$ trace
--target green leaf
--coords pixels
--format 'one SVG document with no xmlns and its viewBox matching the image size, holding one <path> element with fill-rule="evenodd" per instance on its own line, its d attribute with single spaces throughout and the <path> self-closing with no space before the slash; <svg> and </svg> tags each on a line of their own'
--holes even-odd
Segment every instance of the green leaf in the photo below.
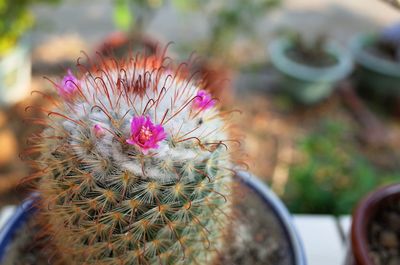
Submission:
<svg viewBox="0 0 400 265">
<path fill-rule="evenodd" d="M 115 1 L 114 10 L 114 22 L 116 26 L 120 29 L 127 32 L 134 23 L 134 13 L 130 11 L 129 0 L 117 0 Z"/>
<path fill-rule="evenodd" d="M 196 1 L 184 0 L 172 0 L 172 5 L 176 7 L 179 10 L 183 11 L 187 11 L 195 9 L 199 6 L 197 6 Z"/>
</svg>

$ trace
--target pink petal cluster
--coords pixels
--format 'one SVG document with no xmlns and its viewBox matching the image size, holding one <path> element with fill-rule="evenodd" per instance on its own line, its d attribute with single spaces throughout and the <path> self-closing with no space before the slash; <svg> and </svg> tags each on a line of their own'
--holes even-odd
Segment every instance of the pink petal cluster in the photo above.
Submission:
<svg viewBox="0 0 400 265">
<path fill-rule="evenodd" d="M 215 105 L 215 100 L 213 100 L 210 94 L 210 93 L 205 90 L 199 90 L 196 95 L 196 97 L 193 102 L 193 104 L 195 108 L 203 110 L 211 108 Z"/>
<path fill-rule="evenodd" d="M 99 138 L 103 137 L 105 134 L 105 130 L 99 125 L 97 124 L 93 126 L 93 130 L 96 137 Z"/>
<path fill-rule="evenodd" d="M 68 69 L 67 73 L 63 78 L 60 85 L 58 87 L 58 91 L 61 97 L 62 97 L 65 99 L 71 99 L 72 95 L 73 96 L 77 89 L 78 84 L 79 86 L 79 81 L 74 75 L 70 69 Z"/>
<path fill-rule="evenodd" d="M 166 134 L 161 124 L 155 125 L 151 121 L 149 116 L 137 116 L 132 118 L 131 123 L 131 133 L 130 138 L 125 141 L 129 144 L 138 146 L 144 154 L 148 153 L 149 149 L 153 149 L 158 148 L 160 142 L 166 138 Z"/>
</svg>

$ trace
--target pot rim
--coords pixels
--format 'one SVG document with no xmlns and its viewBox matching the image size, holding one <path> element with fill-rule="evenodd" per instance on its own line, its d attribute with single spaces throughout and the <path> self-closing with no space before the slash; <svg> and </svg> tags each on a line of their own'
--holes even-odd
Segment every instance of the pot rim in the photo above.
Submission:
<svg viewBox="0 0 400 265">
<path fill-rule="evenodd" d="M 368 229 L 368 225 L 371 218 L 376 212 L 378 208 L 382 201 L 391 197 L 400 195 L 400 184 L 392 184 L 380 188 L 370 193 L 360 201 L 355 210 L 353 214 L 353 219 L 351 227 L 351 243 L 352 251 L 354 255 L 354 259 L 360 264 L 365 265 L 375 265 L 368 257 L 369 257 L 367 245 L 368 240 L 367 235 Z"/>
<path fill-rule="evenodd" d="M 350 43 L 350 48 L 354 56 L 356 62 L 362 66 L 368 69 L 379 73 L 384 75 L 393 77 L 400 78 L 400 64 L 380 57 L 372 54 L 364 49 L 368 46 L 372 44 L 378 39 L 378 34 L 368 33 L 360 34 L 354 36 Z"/>
<path fill-rule="evenodd" d="M 18 206 L 14 213 L 0 231 L 0 263 L 2 258 L 6 253 L 9 242 L 13 240 L 14 234 L 24 225 L 31 214 L 35 211 L 33 207 L 34 204 L 38 195 L 33 193 L 29 198 L 24 201 L 20 206 Z"/>
<path fill-rule="evenodd" d="M 247 186 L 259 195 L 262 199 L 271 209 L 278 218 L 277 218 L 282 227 L 287 239 L 289 240 L 289 245 L 293 255 L 293 260 L 295 265 L 306 265 L 307 263 L 304 249 L 301 240 L 297 231 L 293 224 L 291 215 L 280 199 L 260 180 L 256 177 L 245 171 L 236 171 L 236 176 L 240 182 Z M 33 207 L 38 194 L 33 194 L 30 198 L 23 202 L 18 208 L 2 230 L 0 230 L 0 262 L 6 253 L 8 245 L 8 243 L 12 241 L 14 235 L 18 230 L 26 221 L 35 209 Z"/>
<path fill-rule="evenodd" d="M 240 181 L 246 185 L 251 189 L 260 195 L 265 203 L 269 205 L 271 209 L 275 214 L 278 218 L 278 220 L 284 230 L 286 236 L 289 241 L 293 256 L 294 261 L 296 265 L 306 265 L 307 262 L 303 245 L 299 235 L 292 221 L 292 217 L 286 207 L 283 203 L 272 190 L 267 187 L 260 179 L 246 171 L 238 171 L 236 175 L 240 180 Z"/>
<path fill-rule="evenodd" d="M 312 82 L 336 82 L 346 77 L 353 70 L 353 60 L 351 54 L 344 49 L 331 42 L 326 44 L 324 48 L 327 53 L 333 56 L 337 59 L 337 63 L 331 66 L 321 67 L 314 67 L 296 62 L 288 57 L 286 53 L 287 49 L 293 44 L 288 38 L 279 38 L 272 41 L 268 46 L 269 55 L 274 66 L 280 71 L 289 76 L 302 80 Z"/>
</svg>

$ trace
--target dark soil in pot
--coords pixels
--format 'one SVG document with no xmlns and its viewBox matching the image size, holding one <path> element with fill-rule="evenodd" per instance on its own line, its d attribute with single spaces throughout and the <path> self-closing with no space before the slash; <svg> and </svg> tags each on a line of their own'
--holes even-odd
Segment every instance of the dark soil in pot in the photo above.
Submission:
<svg viewBox="0 0 400 265">
<path fill-rule="evenodd" d="M 296 33 L 292 37 L 292 44 L 286 51 L 286 56 L 290 59 L 297 63 L 317 68 L 320 67 L 328 67 L 336 65 L 338 63 L 338 59 L 334 55 L 327 52 L 326 45 L 326 37 L 322 35 L 317 37 L 312 41 L 306 41 L 300 34 Z"/>
<path fill-rule="evenodd" d="M 332 55 L 328 53 L 321 49 L 317 49 L 307 48 L 301 46 L 299 47 L 293 47 L 286 51 L 286 55 L 292 60 L 298 63 L 313 67 L 327 67 L 332 66 L 338 63 L 338 60 Z"/>
<path fill-rule="evenodd" d="M 381 206 L 373 217 L 368 226 L 368 230 L 367 234 L 369 247 L 369 254 L 371 259 L 375 265 L 396 265 L 400 264 L 400 198 L 391 198 L 382 203 Z"/>
<path fill-rule="evenodd" d="M 243 185 L 240 188 L 242 194 L 236 197 L 241 199 L 235 206 L 234 211 L 236 217 L 231 229 L 230 236 L 227 241 L 229 244 L 224 251 L 215 265 L 294 265 L 294 260 L 290 244 L 287 239 L 286 233 L 277 217 L 268 205 L 255 193 Z M 46 265 L 51 264 L 50 254 L 45 252 L 41 247 L 35 244 L 35 231 L 37 231 L 31 223 L 21 230 L 8 253 L 4 265 Z"/>
<path fill-rule="evenodd" d="M 232 239 L 227 240 L 233 244 L 227 246 L 226 255 L 223 255 L 218 265 L 224 265 L 228 264 L 235 265 L 294 265 L 293 259 L 289 243 L 286 237 L 285 232 L 271 208 L 250 190 L 246 187 L 240 187 L 243 192 L 243 196 L 241 196 L 241 201 L 237 203 L 234 210 L 237 217 L 232 226 Z"/>
<path fill-rule="evenodd" d="M 400 63 L 400 51 L 399 47 L 390 42 L 388 42 L 383 40 L 379 40 L 373 45 L 369 46 L 365 48 L 366 51 L 374 55 L 383 59 L 398 63 Z"/>
<path fill-rule="evenodd" d="M 355 58 L 358 65 L 355 75 L 358 85 L 357 89 L 360 94 L 371 103 L 373 107 L 378 109 L 379 111 L 386 112 L 397 116 L 400 111 L 399 105 L 400 99 L 400 92 L 399 87 L 400 81 L 400 77 L 398 69 L 400 69 L 400 48 L 396 37 L 390 31 L 389 34 L 380 33 L 380 35 L 374 34 L 368 34 L 360 35 L 352 40 L 352 47 Z"/>
<path fill-rule="evenodd" d="M 359 203 L 354 212 L 351 229 L 351 251 L 346 264 L 357 265 L 396 265 L 400 264 L 400 184 L 392 184 L 378 189 L 367 196 Z"/>
</svg>

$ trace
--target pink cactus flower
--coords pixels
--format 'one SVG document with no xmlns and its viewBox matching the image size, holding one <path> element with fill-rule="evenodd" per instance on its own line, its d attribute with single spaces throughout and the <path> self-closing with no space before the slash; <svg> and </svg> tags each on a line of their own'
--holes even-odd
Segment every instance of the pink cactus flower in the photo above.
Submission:
<svg viewBox="0 0 400 265">
<path fill-rule="evenodd" d="M 153 149 L 158 148 L 160 142 L 166 138 L 166 132 L 165 134 L 164 129 L 161 124 L 155 125 L 153 124 L 149 116 L 137 116 L 132 118 L 131 123 L 131 133 L 130 138 L 125 141 L 129 144 L 138 146 L 144 154 L 148 153 L 149 149 Z"/>
<path fill-rule="evenodd" d="M 67 73 L 63 78 L 60 85 L 58 87 L 58 91 L 61 97 L 65 99 L 71 99 L 72 95 L 73 96 L 77 89 L 77 85 L 79 85 L 79 81 L 74 75 L 70 69 L 68 69 Z"/>
<path fill-rule="evenodd" d="M 93 126 L 93 130 L 96 137 L 99 138 L 103 137 L 105 134 L 105 130 L 99 125 L 97 124 Z"/>
<path fill-rule="evenodd" d="M 193 102 L 193 105 L 195 108 L 203 110 L 211 108 L 215 105 L 215 100 L 213 100 L 210 94 L 210 93 L 205 90 L 199 90 L 196 95 L 196 97 Z"/>
</svg>

